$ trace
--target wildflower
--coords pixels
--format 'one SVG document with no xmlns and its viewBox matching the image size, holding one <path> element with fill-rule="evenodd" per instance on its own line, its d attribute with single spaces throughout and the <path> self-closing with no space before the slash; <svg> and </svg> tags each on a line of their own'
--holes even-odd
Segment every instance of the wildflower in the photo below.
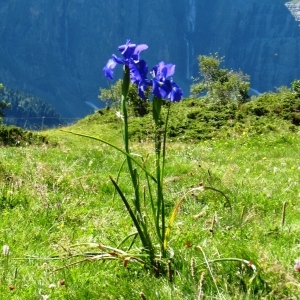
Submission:
<svg viewBox="0 0 300 300">
<path fill-rule="evenodd" d="M 45 262 L 42 264 L 42 268 L 46 269 L 50 268 L 49 267 L 48 263 Z"/>
<path fill-rule="evenodd" d="M 3 248 L 3 255 L 8 256 L 10 251 L 10 250 L 8 245 L 4 245 Z"/>
<path fill-rule="evenodd" d="M 168 99 L 170 99 L 173 103 L 174 101 L 176 102 L 181 100 L 183 93 L 181 89 L 179 87 L 172 79 L 168 79 L 168 77 L 172 76 L 174 74 L 175 70 L 175 65 L 171 64 L 166 64 L 162 61 L 152 69 L 151 73 L 154 78 L 153 79 L 153 95 L 159 98 Z"/>
<path fill-rule="evenodd" d="M 44 300 L 48 300 L 49 299 L 49 295 L 41 295 L 42 299 Z"/>
<path fill-rule="evenodd" d="M 165 63 L 161 62 L 152 69 L 151 72 L 153 79 L 151 80 L 147 78 L 148 68 L 147 64 L 144 60 L 140 59 L 140 52 L 149 48 L 146 44 L 137 45 L 132 43 L 128 38 L 126 44 L 119 46 L 118 50 L 120 51 L 124 58 L 120 58 L 113 54 L 111 60 L 110 58 L 103 69 L 105 76 L 109 79 L 113 79 L 113 70 L 117 64 L 120 64 L 128 67 L 130 72 L 130 79 L 131 83 L 136 84 L 138 88 L 138 94 L 141 99 L 146 99 L 145 92 L 150 85 L 153 89 L 153 95 L 159 98 L 168 99 L 172 101 L 180 101 L 182 97 L 183 93 L 177 84 L 173 80 L 167 78 L 174 74 L 175 70 L 175 65 Z"/>
<path fill-rule="evenodd" d="M 48 287 L 51 289 L 53 289 L 57 286 L 53 283 L 52 283 L 48 285 L 50 286 Z"/>
<path fill-rule="evenodd" d="M 111 59 L 109 59 L 107 63 L 103 69 L 104 73 L 107 78 L 112 80 L 113 78 L 113 70 L 117 64 L 121 64 L 124 65 L 129 66 L 130 70 L 132 69 L 133 75 L 136 71 L 137 70 L 133 67 L 139 62 L 139 56 L 140 52 L 147 49 L 148 47 L 147 45 L 143 44 L 140 45 L 132 44 L 130 40 L 128 38 L 125 45 L 122 45 L 118 47 L 119 52 L 120 51 L 124 58 L 120 58 L 113 54 Z"/>
<path fill-rule="evenodd" d="M 146 98 L 144 93 L 148 87 L 146 86 L 151 86 L 151 80 L 147 79 L 148 67 L 145 61 L 140 59 L 140 52 L 147 49 L 149 47 L 145 44 L 138 45 L 132 44 L 130 40 L 128 39 L 125 45 L 121 45 L 118 49 L 124 57 L 120 58 L 113 54 L 111 59 L 109 59 L 106 65 L 103 69 L 105 76 L 109 79 L 113 79 L 113 70 L 117 64 L 121 64 L 129 67 L 130 75 L 130 81 L 138 86 L 138 93 L 141 98 L 144 99 Z"/>
<path fill-rule="evenodd" d="M 123 122 L 124 118 L 123 115 L 119 112 L 121 111 L 116 111 L 116 114 L 117 118 L 121 119 Z"/>
<path fill-rule="evenodd" d="M 298 258 L 296 261 L 295 259 L 294 271 L 299 272 L 300 270 L 300 261 Z"/>
<path fill-rule="evenodd" d="M 130 78 L 131 82 L 137 85 L 138 89 L 138 93 L 139 97 L 145 100 L 146 99 L 145 92 L 147 89 L 147 87 L 152 85 L 152 81 L 147 78 L 148 68 L 147 63 L 143 60 L 139 60 L 138 62 L 130 65 Z"/>
</svg>

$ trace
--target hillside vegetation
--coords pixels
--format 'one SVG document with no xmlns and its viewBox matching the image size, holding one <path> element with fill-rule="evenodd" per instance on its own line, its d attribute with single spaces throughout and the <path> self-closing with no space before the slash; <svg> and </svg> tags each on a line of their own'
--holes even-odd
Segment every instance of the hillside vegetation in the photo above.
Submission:
<svg viewBox="0 0 300 300">
<path fill-rule="evenodd" d="M 61 125 L 63 123 L 60 116 L 51 105 L 39 98 L 29 94 L 13 88 L 5 87 L 0 91 L 0 100 L 5 102 L 9 104 L 9 107 L 4 109 L 4 114 L 5 118 L 4 120 L 5 124 L 10 125 L 14 125 L 25 129 L 36 130 L 40 130 L 57 126 Z"/>
<path fill-rule="evenodd" d="M 122 299 L 297 299 L 300 292 L 299 214 L 300 130 L 300 81 L 294 80 L 291 88 L 282 87 L 275 93 L 268 93 L 250 98 L 247 92 L 250 86 L 247 75 L 221 68 L 218 58 L 199 56 L 199 63 L 203 78 L 194 80 L 191 96 L 177 103 L 169 103 L 154 95 L 153 105 L 138 98 L 136 88 L 130 87 L 130 72 L 125 68 L 122 95 L 122 113 L 118 110 L 120 97 L 110 98 L 112 93 L 102 89 L 100 95 L 102 100 L 109 101 L 110 105 L 68 127 L 39 132 L 34 134 L 12 127 L 2 126 L 0 161 L 0 242 L 3 251 L 0 256 L 0 295 L 6 299 Z M 111 90 L 119 93 L 120 81 Z M 181 90 L 172 81 L 174 89 Z M 168 128 L 164 129 L 168 118 Z"/>
<path fill-rule="evenodd" d="M 200 99 L 188 99 L 171 106 L 165 175 L 166 205 L 169 216 L 175 205 L 191 187 L 206 186 L 206 190 L 188 195 L 181 206 L 173 228 L 170 250 L 175 253 L 170 263 L 173 275 L 156 278 L 136 262 L 106 261 L 101 260 L 102 251 L 97 244 L 130 248 L 131 239 L 123 240 L 130 234 L 134 233 L 131 221 L 108 176 L 119 177 L 120 184 L 130 194 L 129 179 L 125 170 L 120 171 L 124 158 L 122 154 L 102 143 L 56 130 L 42 132 L 51 143 L 24 147 L 2 147 L 0 154 L 0 245 L 9 246 L 9 255 L 4 251 L 0 257 L 0 293 L 5 299 L 203 299 L 257 299 L 296 299 L 300 291 L 298 272 L 294 271 L 295 262 L 299 257 L 299 162 L 300 140 L 298 121 L 299 99 L 292 90 L 286 89 L 278 93 L 262 95 L 250 102 L 241 104 L 231 103 L 221 107 Z M 73 131 L 100 137 L 118 145 L 122 144 L 120 120 L 113 109 L 105 109 L 83 119 L 67 129 Z M 136 155 L 148 156 L 151 166 L 152 156 L 152 125 L 148 113 L 143 117 L 135 117 L 133 112 L 130 119 L 131 141 Z M 138 254 L 140 246 L 138 240 L 130 250 Z"/>
</svg>

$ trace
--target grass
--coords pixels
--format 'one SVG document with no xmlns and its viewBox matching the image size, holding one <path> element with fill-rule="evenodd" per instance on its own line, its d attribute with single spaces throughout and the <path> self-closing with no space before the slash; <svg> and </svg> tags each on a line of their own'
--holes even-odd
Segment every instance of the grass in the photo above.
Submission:
<svg viewBox="0 0 300 300">
<path fill-rule="evenodd" d="M 6 147 L 0 149 L 0 245 L 9 245 L 11 253 L 7 256 L 0 254 L 0 293 L 3 299 L 59 299 L 201 299 L 204 294 L 206 299 L 297 299 L 300 290 L 299 274 L 293 271 L 294 262 L 299 256 L 299 209 L 300 135 L 295 131 L 288 131 L 288 125 L 278 128 L 280 121 L 274 125 L 278 130 L 262 133 L 244 128 L 239 132 L 228 131 L 208 139 L 190 141 L 189 137 L 180 139 L 170 137 L 167 152 L 165 190 L 167 194 L 166 203 L 169 215 L 177 203 L 189 189 L 201 186 L 214 188 L 225 193 L 231 203 L 231 210 L 222 194 L 208 188 L 189 195 L 184 199 L 171 232 L 170 252 L 175 254 L 170 263 L 172 279 L 168 276 L 156 278 L 139 264 L 131 260 L 125 268 L 121 260 L 104 261 L 90 258 L 91 253 L 102 253 L 100 248 L 91 248 L 88 244 L 98 243 L 116 248 L 123 239 L 134 231 L 130 218 L 118 196 L 115 192 L 108 176 L 116 177 L 124 158 L 116 151 L 95 141 L 67 134 L 58 130 L 51 130 L 43 133 L 50 142 L 42 145 L 31 145 L 27 147 Z M 121 145 L 119 125 L 112 111 L 103 115 L 97 114 L 89 116 L 67 129 L 78 132 L 91 134 Z M 150 154 L 149 160 L 154 160 L 149 136 L 140 135 L 139 142 L 133 142 L 134 152 L 144 155 Z M 120 183 L 125 192 L 130 193 L 128 177 L 124 169 L 120 174 Z M 251 261 L 257 268 L 256 274 L 247 263 L 224 258 L 236 258 Z M 138 253 L 140 245 L 136 242 L 131 251 Z M 131 245 L 131 238 L 122 245 L 125 250 Z"/>
</svg>

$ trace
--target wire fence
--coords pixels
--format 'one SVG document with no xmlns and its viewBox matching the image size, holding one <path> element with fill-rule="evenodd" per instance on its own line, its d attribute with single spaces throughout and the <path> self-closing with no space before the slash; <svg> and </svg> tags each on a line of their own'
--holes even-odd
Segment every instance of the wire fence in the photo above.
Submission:
<svg viewBox="0 0 300 300">
<path fill-rule="evenodd" d="M 18 117 L 8 116 L 6 117 L 2 117 L 2 120 L 5 125 L 12 125 L 20 127 L 27 130 L 44 130 L 49 128 L 60 127 L 73 124 L 77 122 L 79 120 L 83 118 L 81 117 L 68 118 L 58 117 L 47 117 L 43 116 L 39 117 Z"/>
</svg>

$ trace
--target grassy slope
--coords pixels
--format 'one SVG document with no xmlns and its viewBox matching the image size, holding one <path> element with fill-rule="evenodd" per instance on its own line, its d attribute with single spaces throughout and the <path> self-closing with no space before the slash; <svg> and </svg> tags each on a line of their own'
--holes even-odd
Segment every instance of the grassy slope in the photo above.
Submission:
<svg viewBox="0 0 300 300">
<path fill-rule="evenodd" d="M 69 263 L 81 260 L 80 254 L 98 249 L 89 249 L 84 243 L 101 243 L 115 247 L 134 229 L 118 196 L 113 197 L 114 191 L 108 177 L 109 173 L 116 177 L 124 158 L 119 153 L 95 141 L 52 130 L 47 133 L 49 139 L 58 142 L 58 146 L 47 145 L 18 148 L 1 148 L 0 157 L 1 198 L 0 203 L 0 245 L 9 244 L 11 252 L 8 257 L 0 255 L 0 293 L 3 299 L 42 299 L 42 295 L 50 295 L 50 299 L 140 299 L 139 293 L 143 292 L 148 299 L 198 299 L 200 276 L 204 274 L 202 289 L 208 299 L 295 299 L 300 290 L 298 273 L 293 272 L 294 260 L 299 257 L 299 206 L 300 136 L 295 132 L 279 131 L 259 135 L 245 129 L 239 137 L 234 133 L 222 138 L 199 141 L 193 143 L 176 140 L 169 144 L 165 186 L 169 211 L 188 189 L 202 184 L 225 192 L 230 199 L 232 211 L 224 205 L 225 201 L 221 194 L 210 190 L 188 197 L 183 204 L 173 229 L 170 244 L 175 253 L 176 271 L 173 285 L 165 278 L 154 278 L 143 271 L 140 265 L 132 263 L 125 269 L 120 262 L 93 261 L 51 272 Z M 96 135 L 120 145 L 118 125 L 112 115 L 107 120 L 95 114 L 72 126 L 69 130 Z M 210 263 L 217 289 L 210 275 L 202 252 L 196 246 L 201 246 L 208 260 L 226 257 L 236 257 L 250 260 L 258 267 L 259 273 L 252 281 L 252 269 L 235 262 Z M 134 152 L 152 157 L 152 144 L 145 138 L 145 142 L 133 144 Z M 125 173 L 121 173 L 120 181 L 127 192 L 128 178 Z M 282 207 L 286 202 L 286 211 L 284 223 L 282 217 Z M 191 271 L 191 260 L 195 262 L 194 275 Z M 34 259 L 47 256 L 50 260 Z M 56 285 L 55 289 L 48 288 L 51 283 Z M 64 279 L 65 285 L 56 284 Z M 15 290 L 9 291 L 10 285 L 14 286 Z M 138 251 L 138 242 L 133 250 Z"/>
</svg>

